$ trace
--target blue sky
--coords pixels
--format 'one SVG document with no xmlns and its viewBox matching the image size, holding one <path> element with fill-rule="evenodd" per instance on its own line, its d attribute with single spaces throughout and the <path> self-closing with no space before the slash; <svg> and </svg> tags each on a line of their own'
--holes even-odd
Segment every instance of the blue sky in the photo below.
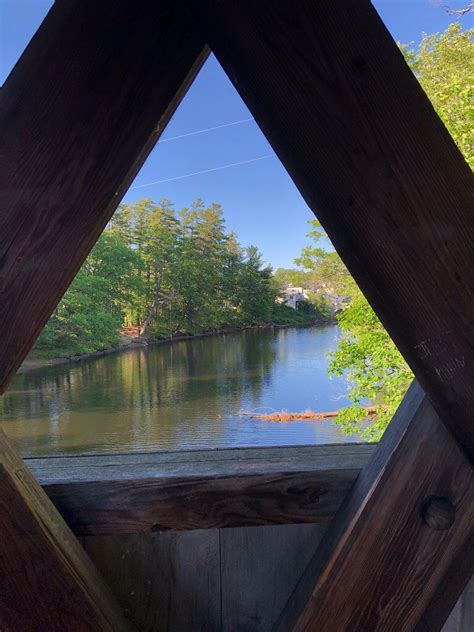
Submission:
<svg viewBox="0 0 474 632">
<path fill-rule="evenodd" d="M 304 244 L 308 220 L 313 216 L 278 159 L 271 156 L 274 152 L 252 119 L 251 115 L 215 59 L 211 56 L 187 94 L 162 137 L 162 142 L 169 138 L 231 123 L 236 124 L 209 131 L 159 143 L 152 152 L 124 199 L 129 202 L 145 197 L 157 199 L 165 197 L 173 201 L 178 210 L 200 196 L 206 203 L 218 202 L 222 205 L 228 228 L 236 232 L 242 245 L 256 244 L 261 250 L 265 260 L 275 267 L 290 267 Z M 464 6 L 468 0 L 445 0 L 441 3 L 434 0 L 374 0 L 374 5 L 395 39 L 406 43 L 419 41 L 422 32 L 432 33 L 444 30 L 453 19 L 438 4 L 449 4 L 453 8 Z M 4 81 L 53 2 L 41 0 L 0 0 L 0 85 Z M 239 162 L 244 164 L 220 169 Z M 199 171 L 208 172 L 185 177 Z M 462 19 L 467 27 L 467 18 Z"/>
</svg>

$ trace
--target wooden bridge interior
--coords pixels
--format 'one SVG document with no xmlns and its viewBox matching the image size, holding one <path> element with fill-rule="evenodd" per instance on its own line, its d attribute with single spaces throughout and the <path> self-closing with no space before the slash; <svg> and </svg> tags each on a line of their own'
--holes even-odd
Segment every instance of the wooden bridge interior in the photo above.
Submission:
<svg viewBox="0 0 474 632">
<path fill-rule="evenodd" d="M 474 572 L 474 492 L 472 466 L 474 454 L 474 225 L 472 173 L 368 0 L 236 0 L 114 0 L 57 0 L 0 92 L 0 323 L 0 386 L 5 390 L 209 54 L 212 50 L 405 358 L 417 377 L 378 446 L 296 448 L 171 454 L 21 460 L 4 435 L 0 442 L 0 629 L 5 630 L 191 630 L 440 631 Z M 223 625 L 223 560 L 211 581 L 204 571 L 217 562 L 211 553 L 189 571 L 196 585 L 208 581 L 221 600 L 214 614 L 200 604 L 186 620 L 192 604 L 173 602 L 174 620 L 169 606 L 179 588 L 179 568 L 206 551 L 233 558 L 235 574 L 243 561 L 247 532 L 254 538 L 250 567 L 265 569 L 271 617 L 258 608 Z M 284 580 L 276 576 L 261 533 L 274 533 L 274 556 L 288 536 L 296 538 Z M 175 583 L 166 597 L 152 595 L 160 565 L 168 566 Z M 155 598 L 163 610 L 137 615 L 124 605 L 135 590 L 150 611 Z M 114 576 L 107 551 L 114 541 L 114 558 L 136 557 L 122 576 Z M 175 537 L 174 530 L 187 532 L 181 554 L 164 553 L 160 543 Z M 153 578 L 143 579 L 138 571 L 153 554 Z M 224 599 L 239 602 L 237 583 Z M 147 552 L 136 543 L 139 537 L 148 538 Z M 198 602 L 206 588 L 203 584 L 192 595 Z"/>
</svg>

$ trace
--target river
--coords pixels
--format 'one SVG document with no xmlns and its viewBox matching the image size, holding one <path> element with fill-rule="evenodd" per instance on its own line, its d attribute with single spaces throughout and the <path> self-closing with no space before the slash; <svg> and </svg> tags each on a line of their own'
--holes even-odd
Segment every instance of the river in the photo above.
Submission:
<svg viewBox="0 0 474 632">
<path fill-rule="evenodd" d="M 336 325 L 322 327 L 252 330 L 133 349 L 75 363 L 47 367 L 17 375 L 10 388 L 0 401 L 0 415 L 3 429 L 14 442 L 23 456 L 55 454 L 123 452 L 197 448 L 337 443 L 358 440 L 342 433 L 331 420 L 282 423 L 265 421 L 239 416 L 239 411 L 305 410 L 322 411 L 335 410 L 346 404 L 346 384 L 343 378 L 329 380 L 327 374 L 327 354 L 336 348 L 339 331 Z"/>
</svg>

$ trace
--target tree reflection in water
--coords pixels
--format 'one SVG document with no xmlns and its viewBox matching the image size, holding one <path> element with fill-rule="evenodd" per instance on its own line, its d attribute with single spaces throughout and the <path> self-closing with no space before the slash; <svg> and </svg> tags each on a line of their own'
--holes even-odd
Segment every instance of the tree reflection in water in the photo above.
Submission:
<svg viewBox="0 0 474 632">
<path fill-rule="evenodd" d="M 341 398 L 346 388 L 344 380 L 328 380 L 326 355 L 335 347 L 338 331 L 336 326 L 301 329 L 253 330 L 130 350 L 72 364 L 49 367 L 18 375 L 10 389 L 0 401 L 0 413 L 4 429 L 24 455 L 40 454 L 117 452 L 243 445 L 273 445 L 338 442 L 349 440 L 330 422 L 297 422 L 286 426 L 239 417 L 238 410 L 251 410 L 261 406 L 291 410 L 333 410 L 346 404 Z"/>
</svg>

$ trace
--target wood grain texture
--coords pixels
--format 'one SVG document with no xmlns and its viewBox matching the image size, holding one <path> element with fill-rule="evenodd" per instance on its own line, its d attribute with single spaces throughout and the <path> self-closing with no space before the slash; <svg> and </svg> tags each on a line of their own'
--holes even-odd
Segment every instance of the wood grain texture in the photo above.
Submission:
<svg viewBox="0 0 474 632">
<path fill-rule="evenodd" d="M 448 425 L 473 459 L 474 455 L 474 263 L 473 180 L 471 172 L 369 0 L 298 0 L 221 2 L 217 0 L 187 0 L 212 49 L 312 210 L 316 213 L 334 245 L 416 375 L 444 422 Z"/>
<path fill-rule="evenodd" d="M 96 2 L 92 0 L 63 0 L 55 4 L 2 88 L 0 102 L 0 320 L 2 331 L 0 342 L 0 392 L 4 391 L 64 292 L 97 239 L 150 150 L 159 137 L 207 54 L 198 32 L 186 18 L 178 3 L 170 0 L 118 0 L 114 2 Z"/>
<path fill-rule="evenodd" d="M 451 621 L 446 621 L 446 627 L 455 630 L 474 630 L 474 530 L 473 528 L 470 539 L 459 553 L 452 561 L 450 566 L 439 583 L 418 625 L 417 632 L 431 632 L 443 617 L 445 612 L 449 610 L 454 611 L 450 616 Z M 465 586 L 463 594 L 459 597 Z M 471 622 L 470 626 L 466 625 Z"/>
<path fill-rule="evenodd" d="M 109 590 L 77 540 L 73 535 L 27 468 L 9 444 L 4 434 L 0 431 L 0 629 L 6 632 L 31 632 L 39 630 L 57 631 L 72 630 L 80 632 L 93 630 L 114 632 L 129 629 Z"/>
<path fill-rule="evenodd" d="M 86 551 L 103 574 L 127 617 L 138 632 L 184 631 L 217 632 L 221 630 L 219 539 L 218 529 L 183 533 L 164 533 L 121 536 L 90 536 L 85 538 Z"/>
<path fill-rule="evenodd" d="M 330 631 L 341 630 L 358 630 L 403 631 L 414 630 L 423 619 L 430 622 L 430 630 L 439 630 L 454 606 L 450 598 L 443 602 L 438 590 L 449 574 L 454 572 L 453 563 L 463 555 L 468 557 L 474 529 L 474 479 L 471 465 L 418 386 L 413 384 L 377 449 L 361 473 L 290 599 L 279 621 L 279 629 Z M 421 518 L 422 502 L 429 496 L 444 496 L 450 499 L 456 510 L 455 522 L 448 530 L 431 529 Z M 460 583 L 455 586 L 459 597 L 464 586 Z M 435 595 L 439 597 L 435 609 L 430 613 Z M 470 576 L 462 575 L 462 581 L 466 584 Z"/>
<path fill-rule="evenodd" d="M 78 535 L 131 533 L 172 529 L 189 529 L 274 524 L 329 522 L 334 516 L 346 494 L 375 447 L 366 443 L 328 446 L 304 446 L 296 448 L 261 448 L 175 452 L 142 454 L 26 459 L 28 465 L 71 528 Z"/>
<path fill-rule="evenodd" d="M 221 529 L 220 536 L 222 592 L 222 632 L 233 632 L 237 630 L 248 632 L 271 632 L 281 611 L 281 606 L 288 598 L 319 544 L 327 527 L 326 525 L 287 525 L 250 528 Z"/>
<path fill-rule="evenodd" d="M 271 632 L 282 605 L 289 596 L 309 560 L 315 552 L 326 529 L 326 525 L 284 525 L 172 533 L 142 534 L 131 536 L 88 536 L 83 538 L 87 551 L 107 580 L 126 613 L 138 631 L 185 630 L 218 630 L 224 632 Z M 463 594 L 446 623 L 443 632 L 471 632 L 474 613 L 473 581 Z"/>
</svg>

